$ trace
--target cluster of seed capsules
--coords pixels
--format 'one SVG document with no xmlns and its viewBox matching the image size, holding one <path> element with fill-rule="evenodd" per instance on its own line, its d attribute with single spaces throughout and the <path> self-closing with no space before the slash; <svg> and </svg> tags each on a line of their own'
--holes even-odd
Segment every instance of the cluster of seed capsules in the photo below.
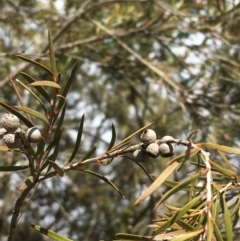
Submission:
<svg viewBox="0 0 240 241">
<path fill-rule="evenodd" d="M 40 132 L 38 128 L 37 127 L 33 127 L 29 128 L 26 133 L 21 127 L 20 122 L 18 117 L 12 114 L 8 113 L 7 113 L 2 116 L 2 117 L 0 121 L 0 139 L 3 139 L 4 142 L 8 148 L 12 149 L 19 148 L 23 145 L 26 145 L 27 142 L 32 143 L 36 143 L 40 141 L 42 137 Z"/>
<path fill-rule="evenodd" d="M 173 137 L 169 136 L 165 136 L 161 139 L 157 141 L 157 136 L 155 131 L 151 129 L 147 129 L 145 130 L 144 130 L 140 137 L 141 142 L 143 143 L 140 148 L 134 151 L 133 154 L 135 161 L 140 162 L 146 162 L 148 161 L 150 157 L 155 158 L 159 157 L 160 156 L 164 158 L 170 157 L 174 155 L 175 146 L 174 139 Z"/>
</svg>

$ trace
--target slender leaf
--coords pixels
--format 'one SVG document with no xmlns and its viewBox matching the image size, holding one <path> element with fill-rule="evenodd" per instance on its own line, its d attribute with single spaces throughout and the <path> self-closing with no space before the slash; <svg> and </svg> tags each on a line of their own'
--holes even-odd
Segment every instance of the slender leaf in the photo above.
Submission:
<svg viewBox="0 0 240 241">
<path fill-rule="evenodd" d="M 57 241 L 74 241 L 70 239 L 53 231 L 49 229 L 46 229 L 38 225 L 33 225 L 35 224 L 31 225 L 31 227 L 43 234 Z"/>
<path fill-rule="evenodd" d="M 199 151 L 199 149 L 197 148 L 190 150 L 190 154 L 188 153 L 183 153 L 180 155 L 172 159 L 169 163 L 170 163 L 168 166 L 159 176 L 144 193 L 136 200 L 135 204 L 137 204 L 152 194 L 158 187 L 162 185 L 162 183 L 166 180 L 168 176 L 172 174 L 175 169 L 179 166 L 179 162 L 186 159 L 186 156 L 189 156 L 190 158 L 197 154 Z"/>
<path fill-rule="evenodd" d="M 37 145 L 36 157 L 37 156 L 38 156 L 42 153 L 43 153 L 45 145 L 45 143 L 46 143 L 44 138 L 41 138 Z"/>
<path fill-rule="evenodd" d="M 41 87 L 45 86 L 54 88 L 61 89 L 61 86 L 57 83 L 52 81 L 44 80 L 38 80 L 40 81 L 36 81 L 30 84 L 30 86 L 43 86 Z"/>
<path fill-rule="evenodd" d="M 112 135 L 110 143 L 107 149 L 107 153 L 110 149 L 111 151 L 111 149 L 113 146 L 115 142 L 116 138 L 116 130 L 114 125 L 112 122 Z"/>
<path fill-rule="evenodd" d="M 35 93 L 23 83 L 19 80 L 17 78 L 16 80 L 17 82 L 31 94 L 33 94 L 31 95 L 35 97 L 34 98 L 38 100 L 39 104 L 40 103 L 44 110 L 47 115 L 47 111 L 44 104 L 43 103 Z"/>
<path fill-rule="evenodd" d="M 44 115 L 37 111 L 27 107 L 18 106 L 14 106 L 14 108 L 15 108 L 31 115 L 37 117 L 37 118 L 42 120 L 43 121 L 47 124 L 49 125 L 49 121 L 48 120 Z"/>
<path fill-rule="evenodd" d="M 20 94 L 18 89 L 13 80 L 9 77 L 9 81 L 10 81 L 16 94 L 21 105 L 22 106 L 26 106 L 23 100 L 23 99 Z M 26 114 L 27 119 L 31 122 L 32 122 L 31 117 L 30 115 Z"/>
<path fill-rule="evenodd" d="M 227 205 L 225 198 L 225 191 L 224 193 L 220 193 L 220 204 L 222 209 L 225 225 L 226 231 L 227 241 L 232 241 L 233 239 L 233 233 L 231 217 L 230 212 Z"/>
<path fill-rule="evenodd" d="M 51 103 L 51 101 L 50 97 L 44 88 L 40 86 L 33 86 L 38 92 L 38 94 L 39 92 L 41 96 L 43 96 L 48 103 Z M 29 75 L 24 72 L 19 72 L 29 83 L 33 83 L 37 81 L 34 79 Z"/>
<path fill-rule="evenodd" d="M 64 97 L 66 97 L 67 93 L 68 93 L 71 86 L 73 82 L 74 81 L 78 66 L 79 62 L 80 61 L 77 61 L 74 66 L 68 79 L 63 89 L 62 90 L 61 95 Z M 58 109 L 61 109 L 64 103 L 64 100 L 62 99 L 60 99 L 58 106 L 57 110 Z"/>
<path fill-rule="evenodd" d="M 224 153 L 235 154 L 240 154 L 240 149 L 236 149 L 231 147 L 226 146 L 213 143 L 199 143 L 196 145 L 200 147 L 202 146 L 212 149 L 224 152 Z"/>
<path fill-rule="evenodd" d="M 234 171 L 234 169 L 230 162 L 228 160 L 223 152 L 219 151 L 218 152 L 227 166 L 232 170 Z M 208 136 L 212 143 L 215 143 L 214 139 L 209 135 Z"/>
<path fill-rule="evenodd" d="M 0 171 L 3 172 L 10 172 L 21 171 L 29 168 L 29 166 L 25 166 L 23 165 L 21 166 L 0 166 Z"/>
<path fill-rule="evenodd" d="M 78 169 L 81 171 L 88 173 L 97 177 L 105 182 L 115 189 L 121 196 L 121 197 L 125 199 L 124 195 L 123 195 L 119 189 L 115 186 L 115 184 L 108 179 L 102 175 L 98 173 L 88 170 Z"/>
<path fill-rule="evenodd" d="M 59 151 L 60 145 L 59 141 L 57 142 L 56 143 L 53 153 L 47 158 L 53 161 L 55 161 L 57 159 Z"/>
<path fill-rule="evenodd" d="M 160 233 L 166 229 L 172 226 L 172 224 L 176 223 L 180 218 L 184 215 L 193 207 L 202 199 L 202 196 L 206 193 L 204 192 L 203 192 L 189 202 L 177 212 L 176 213 L 176 214 L 167 220 L 161 227 L 154 231 L 155 236 L 156 235 Z"/>
<path fill-rule="evenodd" d="M 167 240 L 165 241 L 171 240 L 175 237 L 177 237 L 181 235 L 187 234 L 188 233 L 184 230 L 175 230 L 177 231 L 172 231 L 157 235 L 152 239 L 155 241 L 155 240 L 157 241 L 159 240 L 163 241 Z"/>
<path fill-rule="evenodd" d="M 50 152 L 56 145 L 58 145 L 59 142 L 61 138 L 62 132 L 61 128 L 60 131 L 59 129 L 57 133 L 56 131 L 53 139 L 52 141 L 51 141 L 46 149 L 44 155 L 45 153 L 45 157 L 44 160 L 45 160 L 47 159 Z"/>
<path fill-rule="evenodd" d="M 38 67 L 39 67 L 47 72 L 52 76 L 54 75 L 52 71 L 47 67 L 46 66 L 41 64 L 42 63 L 36 62 L 36 61 L 24 56 L 19 54 L 15 54 L 15 56 L 21 59 L 34 65 Z"/>
<path fill-rule="evenodd" d="M 233 179 L 234 179 L 236 174 L 235 173 L 234 171 L 224 168 L 219 165 L 215 162 L 210 160 L 211 165 L 213 169 L 214 170 L 222 174 L 228 178 Z"/>
<path fill-rule="evenodd" d="M 55 112 L 52 122 L 52 127 L 54 125 L 62 108 L 67 105 L 67 103 L 66 98 L 58 94 L 55 96 L 60 100 L 58 101 L 62 101 L 63 105 L 61 105 L 61 109 L 55 109 L 54 114 Z"/>
<path fill-rule="evenodd" d="M 186 234 L 184 234 L 179 237 L 177 237 L 173 239 L 170 240 L 172 241 L 182 241 L 189 240 L 191 238 L 196 237 L 205 231 L 202 229 L 192 232 L 190 232 Z"/>
<path fill-rule="evenodd" d="M 207 219 L 207 224 L 206 233 L 207 235 L 206 234 L 207 238 L 206 241 L 212 241 L 214 227 L 212 218 L 208 216 Z"/>
<path fill-rule="evenodd" d="M 24 122 L 25 125 L 30 128 L 31 127 L 33 127 L 33 124 L 25 117 L 17 111 L 17 110 L 3 102 L 3 101 L 0 100 L 0 105 L 1 105 L 9 111 L 16 116 L 23 122 Z"/>
<path fill-rule="evenodd" d="M 148 238 L 148 236 L 144 236 L 131 234 L 122 233 L 118 233 L 117 235 L 116 233 L 116 237 L 119 239 L 124 240 L 131 240 L 144 241 L 148 241 L 152 240 L 153 237 L 149 236 Z"/>
<path fill-rule="evenodd" d="M 168 162 L 168 164 L 170 164 L 177 161 L 178 162 L 185 162 L 185 161 L 190 159 L 196 155 L 198 154 L 200 149 L 198 148 L 193 148 L 195 149 L 191 149 L 190 151 L 188 150 L 185 152 L 175 157 Z"/>
<path fill-rule="evenodd" d="M 60 129 L 62 129 L 63 122 L 65 117 L 66 107 L 67 107 L 67 103 L 65 103 L 65 106 L 64 104 L 63 108 L 61 112 L 61 115 L 58 121 L 54 136 L 53 140 L 54 139 L 56 139 L 56 136 L 60 135 L 58 133 Z M 56 120 L 56 118 L 54 118 L 52 125 L 54 125 L 54 124 Z"/>
<path fill-rule="evenodd" d="M 83 161 L 89 158 L 94 154 L 96 150 L 96 146 L 93 146 L 86 154 L 82 159 L 82 161 Z"/>
<path fill-rule="evenodd" d="M 223 241 L 222 233 L 220 231 L 218 227 L 218 225 L 214 225 L 214 233 L 217 241 Z"/>
<path fill-rule="evenodd" d="M 79 126 L 77 139 L 75 144 L 74 149 L 71 156 L 68 161 L 66 165 L 68 165 L 74 158 L 75 157 L 80 145 L 81 141 L 82 134 L 83 130 L 84 120 L 84 115 L 83 115 Z"/>
<path fill-rule="evenodd" d="M 62 178 L 64 176 L 64 172 L 63 168 L 62 168 L 55 163 L 54 161 L 50 160 L 48 160 L 50 164 L 50 165 Z"/>
<path fill-rule="evenodd" d="M 153 193 L 165 180 L 179 165 L 179 163 L 178 162 L 174 162 L 168 166 L 159 176 L 150 186 L 135 202 L 135 205 L 139 203 L 143 200 L 145 199 Z"/>
<path fill-rule="evenodd" d="M 190 178 L 189 178 L 186 180 L 182 182 L 181 182 L 175 186 L 163 195 L 159 202 L 155 205 L 154 209 L 155 211 L 157 207 L 169 197 L 173 195 L 175 193 L 179 191 L 181 191 L 187 186 L 191 183 L 192 183 L 207 172 L 206 168 L 205 170 L 202 171 L 197 173 Z"/>
<path fill-rule="evenodd" d="M 31 176 L 29 176 L 27 180 L 23 183 L 19 189 L 21 191 L 25 190 L 27 187 L 32 186 L 35 181 L 36 180 L 38 176 L 37 173 L 34 172 Z"/>
<path fill-rule="evenodd" d="M 53 43 L 51 33 L 49 29 L 48 30 L 48 34 L 49 50 L 49 54 L 51 66 L 51 69 L 53 73 L 55 83 L 57 80 L 57 69 L 55 56 Z"/>
<path fill-rule="evenodd" d="M 63 89 L 61 95 L 65 97 L 66 97 L 67 93 L 68 93 L 71 86 L 75 78 L 75 77 L 79 63 L 79 61 L 77 61 L 74 66 L 71 72 L 66 84 Z"/>
</svg>

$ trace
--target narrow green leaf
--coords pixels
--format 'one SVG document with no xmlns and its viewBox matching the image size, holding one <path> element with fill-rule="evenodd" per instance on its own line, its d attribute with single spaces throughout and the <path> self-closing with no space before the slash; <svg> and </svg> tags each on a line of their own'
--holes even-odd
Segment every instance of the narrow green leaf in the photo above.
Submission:
<svg viewBox="0 0 240 241">
<path fill-rule="evenodd" d="M 175 223 L 184 215 L 193 207 L 202 199 L 202 196 L 206 193 L 204 192 L 203 192 L 189 202 L 177 212 L 176 212 L 174 216 L 170 217 L 161 227 L 154 231 L 155 236 L 156 235 L 160 233 L 166 229 L 170 227 Z"/>
<path fill-rule="evenodd" d="M 111 149 L 113 146 L 115 142 L 116 138 L 116 130 L 114 125 L 112 122 L 112 135 L 110 143 L 107 149 L 107 153 L 110 149 L 111 151 Z"/>
<path fill-rule="evenodd" d="M 174 162 L 185 162 L 185 161 L 190 159 L 196 155 L 198 154 L 200 149 L 198 148 L 193 148 L 195 149 L 191 149 L 190 151 L 188 150 L 170 160 L 168 163 L 169 164 L 173 163 Z"/>
<path fill-rule="evenodd" d="M 74 241 L 70 239 L 53 231 L 49 229 L 46 229 L 38 225 L 33 225 L 35 224 L 31 225 L 31 227 L 43 234 L 57 241 Z"/>
<path fill-rule="evenodd" d="M 186 234 L 180 235 L 180 236 L 173 239 L 170 240 L 172 241 L 182 241 L 189 240 L 191 238 L 196 237 L 205 231 L 202 229 L 192 232 L 190 232 Z"/>
<path fill-rule="evenodd" d="M 189 233 L 182 229 L 179 230 L 176 230 L 161 234 L 157 235 L 153 238 L 153 241 L 164 241 L 173 240 L 175 238 L 181 237 L 180 238 L 184 236 L 192 233 L 193 232 Z M 197 232 L 198 232 L 198 231 L 194 231 L 194 233 Z M 202 229 L 201 232 L 203 231 Z M 200 232 L 200 229 L 199 231 Z"/>
<path fill-rule="evenodd" d="M 10 81 L 15 92 L 21 105 L 22 106 L 26 106 L 20 93 L 18 89 L 13 80 L 9 77 L 9 81 Z M 32 122 L 31 117 L 30 115 L 26 114 L 27 119 L 31 122 Z"/>
<path fill-rule="evenodd" d="M 17 78 L 16 81 L 31 94 L 34 98 L 38 100 L 38 101 L 41 105 L 43 108 L 45 113 L 47 113 L 47 111 L 44 104 L 43 103 L 35 93 L 23 83 L 19 80 Z"/>
<path fill-rule="evenodd" d="M 207 237 L 206 241 L 212 241 L 214 227 L 212 218 L 208 217 L 207 218 L 207 222 L 206 235 L 207 233 L 206 237 Z"/>
<path fill-rule="evenodd" d="M 62 108 L 67 105 L 67 103 L 66 98 L 58 94 L 55 96 L 60 100 L 58 101 L 63 101 L 63 106 L 62 104 L 61 109 L 55 109 L 54 114 L 52 121 L 52 126 L 54 126 L 56 121 L 58 118 L 58 116 Z"/>
<path fill-rule="evenodd" d="M 196 149 L 192 149 L 190 152 L 183 153 L 180 155 L 172 159 L 169 163 L 170 163 L 169 165 L 154 182 L 136 201 L 135 204 L 137 204 L 153 193 L 166 179 L 177 167 L 182 160 L 186 160 L 186 156 L 190 158 L 191 158 L 199 152 L 199 148 L 194 148 Z"/>
<path fill-rule="evenodd" d="M 47 72 L 52 76 L 54 75 L 52 71 L 47 67 L 46 66 L 41 64 L 42 63 L 36 62 L 36 61 L 24 56 L 19 54 L 15 54 L 15 56 L 21 59 L 34 65 L 38 67 L 39 67 Z"/>
<path fill-rule="evenodd" d="M 40 169 L 40 173 L 47 167 L 50 165 L 49 159 L 46 159 L 48 160 L 44 161 Z M 47 173 L 49 171 L 49 167 L 48 169 Z"/>
<path fill-rule="evenodd" d="M 41 138 L 37 145 L 36 157 L 37 156 L 38 156 L 42 153 L 43 153 L 45 145 L 45 143 L 46 143 L 44 138 Z"/>
<path fill-rule="evenodd" d="M 226 177 L 232 179 L 234 179 L 236 174 L 235 173 L 234 171 L 224 168 L 219 165 L 215 162 L 214 161 L 210 161 L 211 165 L 213 168 L 213 170 L 222 174 Z"/>
<path fill-rule="evenodd" d="M 53 161 L 52 160 L 48 160 L 50 164 L 50 165 L 62 178 L 64 175 L 64 170 Z"/>
<path fill-rule="evenodd" d="M 75 79 L 75 77 L 77 70 L 79 62 L 80 61 L 77 61 L 74 66 L 68 79 L 63 89 L 62 90 L 61 95 L 64 97 L 66 97 L 67 93 L 68 93 L 70 88 L 72 84 Z M 60 99 L 58 106 L 57 110 L 58 109 L 61 109 L 64 103 L 64 100 L 62 99 Z"/>
<path fill-rule="evenodd" d="M 57 159 L 59 151 L 60 145 L 59 141 L 57 142 L 56 143 L 53 153 L 47 158 L 54 161 Z"/>
<path fill-rule="evenodd" d="M 83 161 L 89 158 L 94 154 L 96 150 L 96 146 L 93 146 L 86 154 L 82 159 L 82 161 Z"/>
<path fill-rule="evenodd" d="M 220 193 L 220 204 L 222 209 L 225 225 L 226 231 L 227 241 L 232 241 L 233 239 L 233 233 L 231 217 L 230 212 L 227 205 L 225 198 L 225 193 Z"/>
<path fill-rule="evenodd" d="M 44 160 L 46 160 L 47 159 L 50 152 L 59 142 L 61 138 L 62 132 L 61 128 L 60 130 L 59 130 L 56 132 L 55 133 L 53 140 L 51 141 L 46 149 L 44 155 L 45 153 L 45 157 Z"/>
<path fill-rule="evenodd" d="M 180 227 L 182 227 L 183 230 L 189 231 L 193 231 L 195 229 L 194 226 L 193 226 L 186 222 L 180 219 L 176 222 Z"/>
<path fill-rule="evenodd" d="M 53 73 L 55 83 L 57 80 L 57 69 L 55 56 L 53 43 L 51 33 L 49 29 L 48 30 L 48 34 L 49 50 L 49 54 L 51 66 L 51 69 Z"/>
<path fill-rule="evenodd" d="M 118 233 L 117 235 L 116 233 L 116 237 L 119 239 L 124 240 L 133 240 L 144 241 L 148 241 L 152 240 L 153 237 L 149 236 L 150 237 L 146 236 L 136 235 L 132 234 L 122 233 Z"/>
<path fill-rule="evenodd" d="M 77 61 L 73 67 L 73 68 L 67 81 L 66 84 L 63 89 L 61 95 L 65 97 L 66 97 L 67 93 L 68 93 L 70 88 L 72 84 L 75 79 L 75 77 L 79 63 L 79 61 Z"/>
<path fill-rule="evenodd" d="M 58 121 L 54 136 L 53 140 L 54 139 L 56 139 L 56 136 L 60 136 L 59 135 L 58 133 L 60 129 L 62 129 L 63 122 L 65 117 L 66 107 L 67 107 L 67 103 L 65 101 L 65 106 L 64 104 L 63 108 L 61 112 L 61 115 Z M 54 118 L 52 122 L 52 124 L 53 126 L 57 118 Z M 56 117 L 59 115 L 55 116 Z"/>
<path fill-rule="evenodd" d="M 230 147 L 226 146 L 213 143 L 199 143 L 196 145 L 200 147 L 202 146 L 212 149 L 224 152 L 224 153 L 235 154 L 240 154 L 240 150 L 238 149 L 237 149 Z"/>
<path fill-rule="evenodd" d="M 31 127 L 33 127 L 33 125 L 27 118 L 20 114 L 17 110 L 3 102 L 3 101 L 0 100 L 0 105 L 1 105 L 9 111 L 16 116 L 23 122 L 24 122 L 25 125 L 30 128 Z"/>
<path fill-rule="evenodd" d="M 181 182 L 175 186 L 163 195 L 159 202 L 155 205 L 154 210 L 169 197 L 173 195 L 175 193 L 179 191 L 182 191 L 183 189 L 184 188 L 195 181 L 196 180 L 201 176 L 205 174 L 207 171 L 208 170 L 204 170 L 202 171 L 197 173 L 190 178 L 189 178 L 186 180 L 182 182 Z"/>
<path fill-rule="evenodd" d="M 47 124 L 49 125 L 49 121 L 48 120 L 44 115 L 37 111 L 27 107 L 18 106 L 14 106 L 14 108 L 15 108 L 31 115 L 37 117 L 37 118 L 42 120 L 43 121 Z"/>
<path fill-rule="evenodd" d="M 88 173 L 97 177 L 105 182 L 115 189 L 121 196 L 121 197 L 125 199 L 124 195 L 123 195 L 119 189 L 115 186 L 115 184 L 108 179 L 102 175 L 98 173 L 88 170 L 78 169 L 81 171 Z"/>
<path fill-rule="evenodd" d="M 217 241 L 224 241 L 222 235 L 222 234 L 219 229 L 218 226 L 219 225 L 214 225 L 214 233 Z"/>
<path fill-rule="evenodd" d="M 69 164 L 74 158 L 75 157 L 80 145 L 81 141 L 82 134 L 83 130 L 84 120 L 84 115 L 83 115 L 79 126 L 77 139 L 75 144 L 74 149 L 70 158 L 69 159 L 67 164 Z"/>
<path fill-rule="evenodd" d="M 50 97 L 44 88 L 40 86 L 33 86 L 38 92 L 38 94 L 39 92 L 41 96 L 45 98 L 45 100 L 49 103 L 51 103 L 51 101 Z M 34 79 L 29 75 L 24 72 L 19 72 L 28 82 L 29 83 L 33 83 L 37 81 Z"/>
<path fill-rule="evenodd" d="M 165 180 L 179 165 L 179 163 L 178 162 L 174 162 L 168 166 L 167 167 L 158 177 L 150 186 L 134 203 L 135 205 L 139 203 L 145 199 L 153 193 Z"/>
<path fill-rule="evenodd" d="M 233 171 L 234 171 L 234 169 L 232 165 L 228 160 L 223 152 L 219 151 L 218 152 L 227 166 Z M 208 136 L 212 143 L 215 143 L 214 139 L 210 136 Z"/>
<path fill-rule="evenodd" d="M 25 166 L 23 165 L 21 166 L 0 166 L 0 171 L 5 172 L 12 172 L 24 170 L 29 168 L 29 166 Z"/>
<path fill-rule="evenodd" d="M 37 173 L 34 172 L 31 176 L 29 176 L 27 180 L 23 183 L 19 189 L 21 191 L 25 190 L 27 187 L 32 186 L 38 177 Z"/>
<path fill-rule="evenodd" d="M 40 81 L 36 81 L 28 85 L 33 86 L 45 86 L 54 88 L 61 89 L 61 86 L 57 83 L 52 81 L 44 80 L 38 80 Z"/>
</svg>

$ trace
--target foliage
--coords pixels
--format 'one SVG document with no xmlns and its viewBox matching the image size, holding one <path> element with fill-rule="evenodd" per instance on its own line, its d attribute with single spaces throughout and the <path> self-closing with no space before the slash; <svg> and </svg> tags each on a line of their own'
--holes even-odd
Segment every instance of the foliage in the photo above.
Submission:
<svg viewBox="0 0 240 241">
<path fill-rule="evenodd" d="M 1 22 L 0 44 L 2 51 L 0 77 L 2 113 L 9 111 L 17 115 L 25 126 L 38 126 L 46 138 L 33 149 L 41 158 L 36 158 L 44 165 L 40 172 L 52 173 L 54 177 L 46 176 L 36 190 L 32 190 L 26 198 L 27 204 L 21 211 L 22 215 L 18 227 L 22 226 L 21 219 L 30 224 L 35 223 L 47 229 L 51 229 L 75 240 L 112 240 L 117 232 L 120 239 L 162 239 L 160 226 L 173 228 L 169 235 L 179 235 L 178 229 L 186 230 L 185 237 L 190 239 L 214 228 L 216 237 L 231 240 L 231 231 L 235 240 L 238 236 L 238 185 L 239 166 L 238 157 L 228 152 L 238 154 L 239 142 L 239 38 L 238 29 L 240 4 L 236 1 L 113 1 L 83 1 L 67 0 L 60 8 L 54 0 L 43 5 L 41 1 L 19 1 L 18 5 L 12 1 L 1 2 Z M 188 141 L 195 147 L 191 150 L 180 143 L 171 164 L 167 165 L 162 158 L 142 164 L 131 162 L 131 154 L 126 154 L 128 158 L 110 158 L 108 162 L 97 162 L 102 153 L 109 154 L 114 142 L 118 143 L 155 119 L 151 127 L 156 131 L 159 138 L 165 135 Z M 20 196 L 18 189 L 28 176 L 38 184 L 39 177 L 29 173 L 28 158 L 18 151 L 7 151 L 6 147 L 1 147 L 1 196 L 2 206 L 0 239 L 5 240 L 9 227 L 9 220 L 16 201 Z M 67 169 L 69 163 L 78 169 L 78 160 L 84 160 L 89 169 L 71 171 Z M 133 145 L 133 141 L 138 142 L 140 133 L 126 140 L 124 149 Z M 210 184 L 210 175 L 213 180 L 211 187 L 211 205 L 207 203 L 210 194 L 209 190 L 204 193 L 204 187 Z M 191 142 L 187 135 L 195 129 L 201 129 Z M 154 194 L 142 200 L 140 193 L 148 195 L 149 191 Z M 146 226 L 156 220 L 151 227 L 155 228 L 154 234 Z M 47 25 L 54 35 L 47 38 Z M 202 153 L 211 153 L 209 161 Z M 171 226 L 173 220 L 177 220 L 176 226 Z M 137 198 L 138 205 L 132 205 Z M 201 195 L 201 200 L 193 199 Z M 209 221 L 210 215 L 216 218 Z M 121 145 L 112 150 L 118 150 Z"/>
</svg>

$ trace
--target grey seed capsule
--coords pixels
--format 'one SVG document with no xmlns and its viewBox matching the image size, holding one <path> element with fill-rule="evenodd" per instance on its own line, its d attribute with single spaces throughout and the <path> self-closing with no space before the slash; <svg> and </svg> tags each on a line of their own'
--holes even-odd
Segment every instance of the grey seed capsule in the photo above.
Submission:
<svg viewBox="0 0 240 241">
<path fill-rule="evenodd" d="M 143 142 L 145 144 L 149 144 L 155 142 L 157 137 L 156 134 L 157 133 L 153 130 L 151 129 L 147 129 L 143 131 L 140 137 L 141 142 Z"/>
<path fill-rule="evenodd" d="M 18 148 L 20 148 L 21 144 L 21 139 L 15 136 L 16 135 L 11 133 L 9 134 L 4 135 L 3 139 L 7 147 L 11 149 Z"/>
<path fill-rule="evenodd" d="M 27 135 L 29 142 L 34 143 L 38 143 L 41 139 L 42 136 L 41 133 L 37 127 L 32 127 L 27 130 Z"/>
<path fill-rule="evenodd" d="M 11 114 L 8 113 L 3 115 L 0 122 L 0 126 L 4 128 L 9 132 L 14 132 L 19 126 L 20 128 L 20 122 L 18 117 L 12 114 Z"/>
<path fill-rule="evenodd" d="M 147 146 L 146 151 L 152 158 L 157 158 L 159 155 L 159 145 L 156 143 L 152 143 Z"/>
<path fill-rule="evenodd" d="M 147 152 L 142 150 L 138 150 L 140 149 L 136 150 L 133 152 L 133 156 L 135 160 L 135 161 L 140 162 L 147 162 L 149 160 L 149 156 Z"/>
</svg>

